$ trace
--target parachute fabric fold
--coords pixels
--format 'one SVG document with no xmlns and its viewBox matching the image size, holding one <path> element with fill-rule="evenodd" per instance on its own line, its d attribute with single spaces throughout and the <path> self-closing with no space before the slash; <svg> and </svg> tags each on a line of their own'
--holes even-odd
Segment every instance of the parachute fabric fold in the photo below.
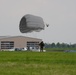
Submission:
<svg viewBox="0 0 76 75">
<path fill-rule="evenodd" d="M 43 19 L 40 17 L 28 14 L 24 16 L 23 16 L 20 22 L 19 27 L 21 33 L 29 33 L 34 31 L 38 32 L 45 29 L 43 28 L 45 27 Z"/>
</svg>

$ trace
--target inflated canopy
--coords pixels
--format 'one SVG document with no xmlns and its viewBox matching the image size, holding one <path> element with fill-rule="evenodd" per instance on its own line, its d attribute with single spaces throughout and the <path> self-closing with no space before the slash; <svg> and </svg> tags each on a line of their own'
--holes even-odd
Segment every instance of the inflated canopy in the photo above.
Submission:
<svg viewBox="0 0 76 75">
<path fill-rule="evenodd" d="M 44 23 L 43 19 L 40 17 L 28 14 L 22 17 L 20 22 L 19 27 L 21 33 L 28 33 L 34 31 L 38 32 L 44 29 L 45 26 Z"/>
</svg>

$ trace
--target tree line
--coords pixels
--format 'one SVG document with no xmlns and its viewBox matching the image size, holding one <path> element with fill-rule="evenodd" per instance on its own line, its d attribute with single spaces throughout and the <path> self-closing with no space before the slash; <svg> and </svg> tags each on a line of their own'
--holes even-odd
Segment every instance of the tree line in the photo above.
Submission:
<svg viewBox="0 0 76 75">
<path fill-rule="evenodd" d="M 76 44 L 72 44 L 62 43 L 57 42 L 59 43 L 45 43 L 45 48 L 76 48 Z"/>
</svg>

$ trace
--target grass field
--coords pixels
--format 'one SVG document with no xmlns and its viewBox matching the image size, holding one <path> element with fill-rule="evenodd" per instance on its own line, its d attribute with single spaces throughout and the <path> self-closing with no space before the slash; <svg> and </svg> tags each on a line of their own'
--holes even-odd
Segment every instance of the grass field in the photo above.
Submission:
<svg viewBox="0 0 76 75">
<path fill-rule="evenodd" d="M 48 51 L 46 52 L 55 51 L 60 51 L 71 50 L 76 50 L 76 48 L 46 48 L 44 49 Z"/>
<path fill-rule="evenodd" d="M 40 52 L 22 52 L 18 51 L 20 52 L 0 52 L 0 75 L 76 75 L 76 53 L 72 53 L 56 52 L 44 52 L 46 53 Z"/>
</svg>

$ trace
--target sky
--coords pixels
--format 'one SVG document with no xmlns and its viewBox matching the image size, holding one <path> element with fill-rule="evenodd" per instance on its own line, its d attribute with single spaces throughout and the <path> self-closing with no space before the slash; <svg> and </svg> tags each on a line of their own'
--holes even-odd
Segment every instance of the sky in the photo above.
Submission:
<svg viewBox="0 0 76 75">
<path fill-rule="evenodd" d="M 52 42 L 57 43 L 57 42 L 64 43 L 76 43 L 76 0 L 0 0 L 0 36 L 26 36 L 30 37 L 39 38 L 43 40 L 44 42 L 49 43 L 54 43 Z M 45 23 L 49 24 L 49 27 L 45 27 L 45 29 L 40 32 L 24 33 L 24 34 L 19 31 L 19 25 L 21 18 L 25 15 L 27 14 L 30 14 L 42 17 Z"/>
</svg>

